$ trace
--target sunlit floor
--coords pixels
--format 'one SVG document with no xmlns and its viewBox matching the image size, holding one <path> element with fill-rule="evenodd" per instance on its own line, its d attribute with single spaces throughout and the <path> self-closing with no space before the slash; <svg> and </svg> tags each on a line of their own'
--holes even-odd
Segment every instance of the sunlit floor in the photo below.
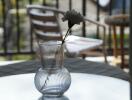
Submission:
<svg viewBox="0 0 132 100">
<path fill-rule="evenodd" d="M 99 62 L 104 62 L 104 57 L 86 57 L 85 59 L 90 61 Z M 112 64 L 113 56 L 109 56 L 108 58 L 107 56 L 108 63 L 112 65 L 114 64 Z"/>
<path fill-rule="evenodd" d="M 0 66 L 9 65 L 7 64 L 12 64 L 22 62 L 25 60 L 17 60 L 19 61 L 15 60 L 17 61 L 0 61 Z"/>
</svg>

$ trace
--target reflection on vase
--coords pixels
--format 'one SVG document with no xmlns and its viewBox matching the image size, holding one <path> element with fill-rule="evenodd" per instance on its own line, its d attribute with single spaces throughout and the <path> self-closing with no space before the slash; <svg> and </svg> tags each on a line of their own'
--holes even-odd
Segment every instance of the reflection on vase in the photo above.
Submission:
<svg viewBox="0 0 132 100">
<path fill-rule="evenodd" d="M 66 96 L 54 97 L 47 97 L 43 96 L 38 99 L 40 100 L 69 100 Z"/>
</svg>

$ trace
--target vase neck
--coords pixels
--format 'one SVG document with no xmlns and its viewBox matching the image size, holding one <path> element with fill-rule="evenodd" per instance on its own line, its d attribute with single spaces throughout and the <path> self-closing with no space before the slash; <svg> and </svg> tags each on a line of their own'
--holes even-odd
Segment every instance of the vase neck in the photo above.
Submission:
<svg viewBox="0 0 132 100">
<path fill-rule="evenodd" d="M 45 68 L 58 68 L 63 66 L 63 61 L 64 55 L 63 50 L 63 46 L 59 41 L 59 43 L 56 41 L 54 41 L 50 42 L 52 41 L 45 43 L 42 44 L 41 42 L 39 49 L 40 47 L 40 51 L 41 63 L 44 69 Z"/>
<path fill-rule="evenodd" d="M 51 59 L 45 60 L 41 62 L 42 66 L 45 70 L 46 67 L 47 69 L 52 68 L 61 68 L 63 65 L 63 58 L 59 59 Z"/>
</svg>

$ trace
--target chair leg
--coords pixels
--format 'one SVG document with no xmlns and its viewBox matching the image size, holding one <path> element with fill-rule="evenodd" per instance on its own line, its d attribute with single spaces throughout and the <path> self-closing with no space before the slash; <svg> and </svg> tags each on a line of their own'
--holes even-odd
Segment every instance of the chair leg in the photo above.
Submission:
<svg viewBox="0 0 132 100">
<path fill-rule="evenodd" d="M 117 50 L 117 41 L 116 30 L 116 26 L 113 26 L 113 41 L 114 49 L 113 50 L 114 56 L 116 59 L 118 55 Z"/>
<path fill-rule="evenodd" d="M 105 63 L 108 63 L 107 56 L 107 52 L 105 46 L 105 42 L 103 45 L 103 51 Z"/>
<path fill-rule="evenodd" d="M 105 45 L 106 41 L 106 30 L 104 26 L 104 28 L 103 41 L 103 48 L 102 48 L 104 56 L 105 63 L 108 63 L 107 56 L 106 43 Z"/>
<path fill-rule="evenodd" d="M 82 56 L 82 59 L 85 59 L 86 57 L 86 55 L 84 53 Z"/>
<path fill-rule="evenodd" d="M 124 49 L 123 51 L 124 47 L 124 27 L 120 27 L 120 42 L 121 54 L 121 68 L 124 68 L 124 64 L 125 66 L 124 61 Z"/>
</svg>

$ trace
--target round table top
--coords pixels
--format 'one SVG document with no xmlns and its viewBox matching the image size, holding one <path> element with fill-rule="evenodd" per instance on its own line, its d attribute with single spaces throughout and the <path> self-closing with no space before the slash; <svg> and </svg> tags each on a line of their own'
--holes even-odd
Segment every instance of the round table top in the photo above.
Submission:
<svg viewBox="0 0 132 100">
<path fill-rule="evenodd" d="M 110 77 L 106 76 L 96 75 L 90 74 L 72 73 L 71 72 L 72 81 L 71 85 L 67 92 L 66 91 L 63 97 L 55 98 L 46 98 L 42 97 L 41 93 L 38 92 L 35 87 L 34 82 L 34 75 L 36 74 L 27 74 L 15 75 L 3 77 L 0 78 L 0 99 L 3 100 L 89 100 L 87 99 L 92 100 L 130 100 L 129 91 L 129 82 L 123 80 Z"/>
</svg>

